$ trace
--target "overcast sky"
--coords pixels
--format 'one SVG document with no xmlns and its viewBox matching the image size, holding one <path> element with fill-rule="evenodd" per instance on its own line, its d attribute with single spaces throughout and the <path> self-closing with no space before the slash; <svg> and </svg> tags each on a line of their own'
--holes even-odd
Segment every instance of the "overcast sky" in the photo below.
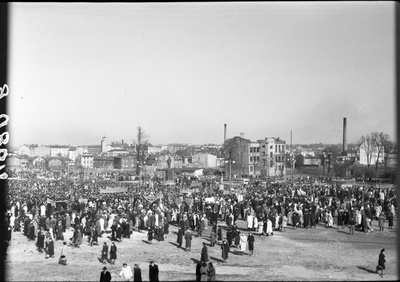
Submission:
<svg viewBox="0 0 400 282">
<path fill-rule="evenodd" d="M 244 133 L 244 137 L 254 141 L 268 137 L 279 137 L 290 142 L 290 131 L 293 131 L 293 143 L 342 143 L 343 118 L 347 117 L 347 142 L 351 143 L 374 131 L 385 132 L 395 139 L 396 119 L 395 112 L 395 2 L 325 2 L 183 3 L 112 4 L 108 3 L 10 3 L 9 87 L 10 145 L 35 144 L 63 144 L 80 145 L 99 144 L 105 133 L 107 140 L 133 142 L 139 125 L 147 132 L 153 144 L 183 143 L 196 144 L 213 143 L 222 144 L 224 136 L 224 124 L 227 124 L 227 139 Z"/>
</svg>

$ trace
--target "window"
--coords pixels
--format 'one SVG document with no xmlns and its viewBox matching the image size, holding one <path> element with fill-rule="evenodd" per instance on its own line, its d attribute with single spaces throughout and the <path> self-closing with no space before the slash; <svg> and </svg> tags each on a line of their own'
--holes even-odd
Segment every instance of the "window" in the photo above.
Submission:
<svg viewBox="0 0 400 282">
<path fill-rule="evenodd" d="M 273 158 L 273 154 L 274 153 L 270 152 L 270 158 Z"/>
<path fill-rule="evenodd" d="M 253 158 L 254 157 L 250 156 L 250 162 L 253 162 Z"/>
</svg>

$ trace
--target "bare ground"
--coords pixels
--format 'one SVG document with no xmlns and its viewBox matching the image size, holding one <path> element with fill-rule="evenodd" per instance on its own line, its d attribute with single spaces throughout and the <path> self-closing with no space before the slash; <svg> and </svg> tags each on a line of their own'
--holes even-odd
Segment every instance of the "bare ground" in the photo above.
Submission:
<svg viewBox="0 0 400 282">
<path fill-rule="evenodd" d="M 222 263 L 220 245 L 208 246 L 208 254 L 216 269 L 217 281 L 282 281 L 351 280 L 355 281 L 386 280 L 398 280 L 397 235 L 397 219 L 393 230 L 385 228 L 384 232 L 376 231 L 369 234 L 358 231 L 352 236 L 348 235 L 348 228 L 328 229 L 321 225 L 314 229 L 299 229 L 295 230 L 290 227 L 284 232 L 274 232 L 273 236 L 255 236 L 255 250 L 253 256 L 236 254 L 233 247 L 226 263 Z M 7 281 L 98 281 L 103 264 L 99 262 L 101 247 L 104 241 L 110 241 L 105 233 L 99 240 L 99 246 L 89 247 L 86 236 L 80 249 L 69 248 L 67 256 L 68 266 L 57 264 L 62 245 L 61 241 L 55 241 L 56 258 L 45 259 L 45 255 L 37 253 L 34 241 L 30 241 L 19 232 L 14 232 L 6 261 Z M 204 238 L 194 237 L 191 251 L 187 252 L 176 245 L 176 226 L 170 226 L 170 233 L 165 241 L 161 242 L 154 240 L 152 244 L 147 243 L 147 236 L 143 233 L 134 232 L 130 239 L 125 239 L 120 243 L 116 243 L 118 248 L 116 264 L 107 266 L 112 275 L 112 281 L 122 281 L 118 275 L 124 261 L 132 267 L 135 262 L 141 267 L 143 280 L 148 282 L 148 264 L 153 259 L 160 269 L 160 281 L 195 281 L 196 262 L 200 259 L 202 242 L 209 243 L 207 233 Z M 375 273 L 379 252 L 384 247 L 387 263 L 384 279 Z M 238 228 L 245 228 L 245 221 L 238 220 Z M 67 240 L 72 236 L 71 228 L 64 235 Z M 378 230 L 377 221 L 373 221 L 373 229 Z"/>
</svg>

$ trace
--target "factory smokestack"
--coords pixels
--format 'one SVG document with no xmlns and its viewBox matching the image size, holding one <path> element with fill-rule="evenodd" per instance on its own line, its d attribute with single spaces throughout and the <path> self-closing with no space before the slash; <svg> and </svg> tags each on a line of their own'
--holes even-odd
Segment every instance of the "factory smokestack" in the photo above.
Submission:
<svg viewBox="0 0 400 282">
<path fill-rule="evenodd" d="M 347 128 L 347 123 L 346 125 L 347 121 L 346 118 L 343 118 L 343 149 L 343 153 L 347 153 L 347 138 L 346 134 Z"/>
<path fill-rule="evenodd" d="M 224 143 L 225 145 L 226 138 L 227 124 L 224 124 Z"/>
</svg>

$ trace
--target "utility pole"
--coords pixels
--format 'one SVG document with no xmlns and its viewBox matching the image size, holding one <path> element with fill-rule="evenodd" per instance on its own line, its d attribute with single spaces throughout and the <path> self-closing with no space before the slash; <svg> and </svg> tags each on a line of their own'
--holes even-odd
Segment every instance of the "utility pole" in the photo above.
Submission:
<svg viewBox="0 0 400 282">
<path fill-rule="evenodd" d="M 291 180 L 293 184 L 293 160 L 292 145 L 292 129 L 290 132 L 290 156 L 291 172 Z"/>
</svg>

